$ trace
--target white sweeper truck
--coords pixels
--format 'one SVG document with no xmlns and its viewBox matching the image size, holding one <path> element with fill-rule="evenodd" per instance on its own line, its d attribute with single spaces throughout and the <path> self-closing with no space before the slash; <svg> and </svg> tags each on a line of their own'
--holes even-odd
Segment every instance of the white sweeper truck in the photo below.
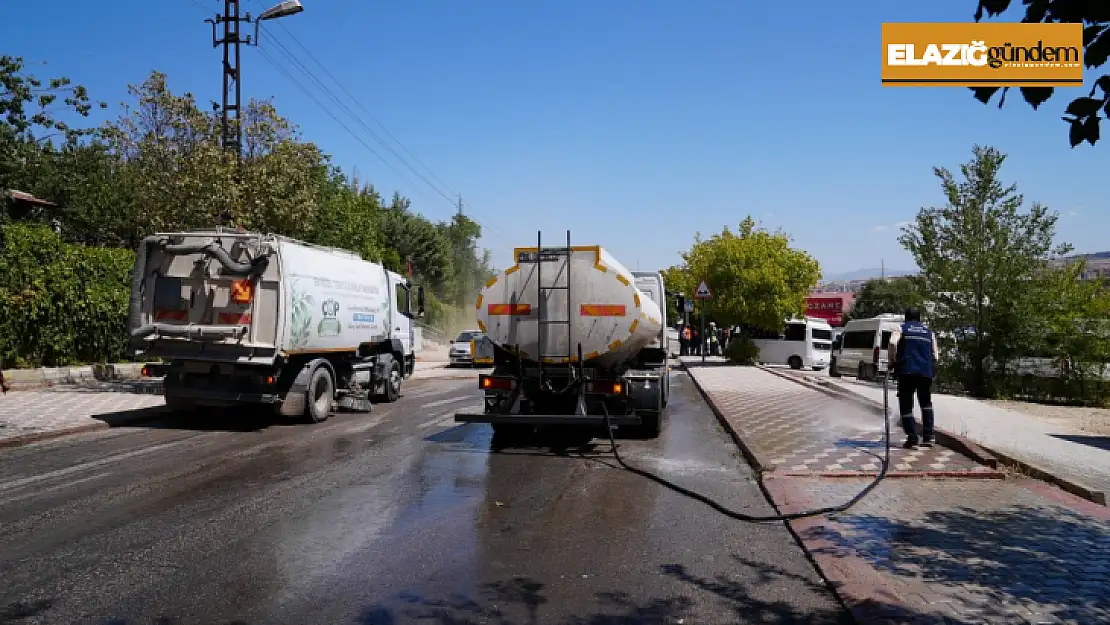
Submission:
<svg viewBox="0 0 1110 625">
<path fill-rule="evenodd" d="M 539 235 L 535 247 L 514 249 L 515 264 L 490 280 L 476 301 L 478 325 L 493 348 L 493 372 L 479 376 L 479 388 L 485 393 L 482 414 L 456 413 L 455 421 L 491 423 L 496 431 L 517 431 L 521 428 L 555 425 L 603 425 L 627 427 L 650 437 L 658 436 L 669 394 L 668 353 L 666 346 L 666 297 L 660 272 L 631 272 L 600 246 L 571 246 L 569 230 L 566 246 L 544 247 Z"/>
<path fill-rule="evenodd" d="M 399 398 L 403 380 L 412 375 L 415 365 L 413 320 L 424 313 L 424 291 L 404 277 L 348 251 L 312 245 L 286 237 L 219 228 L 156 234 L 141 242 L 133 271 L 130 307 L 130 341 L 134 354 L 163 361 L 146 365 L 144 375 L 163 376 L 166 402 L 171 409 L 242 404 L 269 404 L 278 414 L 320 422 L 336 407 L 369 411 L 371 395 L 391 403 Z"/>
</svg>

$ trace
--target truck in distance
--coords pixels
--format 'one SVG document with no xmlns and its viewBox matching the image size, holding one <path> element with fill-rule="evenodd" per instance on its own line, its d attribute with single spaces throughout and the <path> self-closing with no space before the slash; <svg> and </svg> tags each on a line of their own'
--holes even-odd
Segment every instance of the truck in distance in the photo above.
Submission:
<svg viewBox="0 0 1110 625">
<path fill-rule="evenodd" d="M 415 369 L 413 320 L 424 315 L 424 290 L 400 275 L 348 251 L 314 245 L 281 236 L 216 228 L 155 234 L 141 242 L 133 271 L 130 307 L 130 346 L 136 355 L 165 361 L 146 365 L 144 375 L 164 376 L 165 401 L 172 410 L 241 404 L 271 405 L 279 415 L 319 422 L 327 419 L 334 406 L 369 411 L 371 395 L 390 403 L 400 397 L 403 382 Z"/>
</svg>

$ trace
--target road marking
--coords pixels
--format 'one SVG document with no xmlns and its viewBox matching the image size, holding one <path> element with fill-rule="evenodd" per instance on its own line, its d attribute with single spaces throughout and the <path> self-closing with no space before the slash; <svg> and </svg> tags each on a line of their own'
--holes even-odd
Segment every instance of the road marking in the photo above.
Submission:
<svg viewBox="0 0 1110 625">
<path fill-rule="evenodd" d="M 189 441 L 184 440 L 156 445 L 142 449 L 106 457 L 99 460 L 91 461 L 38 475 L 0 483 L 0 492 L 5 492 L 43 481 L 76 473 L 86 471 L 90 469 L 177 446 Z"/>
<path fill-rule="evenodd" d="M 454 420 L 455 414 L 462 412 L 466 413 L 481 412 L 484 408 L 483 404 L 478 404 L 465 407 L 459 410 L 443 413 L 423 423 L 419 426 L 422 430 L 434 427 L 451 427 L 464 424 L 457 424 Z"/>
<path fill-rule="evenodd" d="M 103 478 L 111 475 L 112 471 L 107 471 L 101 473 L 81 478 L 68 481 L 52 486 L 37 489 L 33 491 L 12 497 L 4 498 L 0 502 L 7 504 L 23 500 L 28 498 L 40 496 L 44 494 L 70 487 L 83 483 Z"/>
<path fill-rule="evenodd" d="M 463 395 L 465 396 L 459 396 L 438 400 L 421 405 L 418 409 L 432 408 L 461 401 L 474 400 L 473 396 Z"/>
</svg>

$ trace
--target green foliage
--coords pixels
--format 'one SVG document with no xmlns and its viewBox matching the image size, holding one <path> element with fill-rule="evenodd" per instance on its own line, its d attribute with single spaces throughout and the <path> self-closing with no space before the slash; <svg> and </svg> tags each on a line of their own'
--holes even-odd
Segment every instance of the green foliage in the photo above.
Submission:
<svg viewBox="0 0 1110 625">
<path fill-rule="evenodd" d="M 119 359 L 126 334 L 126 309 L 116 307 L 119 258 L 130 257 L 141 239 L 154 232 L 209 227 L 228 220 L 247 229 L 286 235 L 313 243 L 348 249 L 404 275 L 411 259 L 414 281 L 427 287 L 428 322 L 445 330 L 473 322 L 473 297 L 492 273 L 487 250 L 477 251 L 480 226 L 461 214 L 438 224 L 413 211 L 409 200 L 395 193 L 387 207 L 376 189 L 335 168 L 317 146 L 300 138 L 297 127 L 278 113 L 270 102 L 250 101 L 242 115 L 243 157 L 237 161 L 220 147 L 218 115 L 200 108 L 191 93 L 174 94 L 165 74 L 156 71 L 140 84 L 129 86 L 130 99 L 116 120 L 94 129 L 75 129 L 54 118 L 51 107 L 64 95 L 69 117 L 87 115 L 92 105 L 84 88 L 71 86 L 67 78 L 54 79 L 46 86 L 22 72 L 22 60 L 0 56 L 0 189 L 17 188 L 58 205 L 18 219 L 59 226 L 61 238 L 42 228 L 27 230 L 45 238 L 3 250 L 4 261 L 19 267 L 41 267 L 35 275 L 25 268 L 4 278 L 9 300 L 31 312 L 25 321 L 8 305 L 1 314 L 0 331 L 5 333 L 4 358 L 29 362 L 62 363 Z M 89 328 L 62 321 L 75 304 L 74 293 L 83 293 L 86 301 L 80 305 Z M 14 276 L 34 277 L 46 287 L 18 291 Z M 0 212 L 0 224 L 12 222 L 12 214 Z M 57 147 L 48 139 L 56 135 L 65 138 Z"/>
<path fill-rule="evenodd" d="M 914 306 L 920 308 L 924 306 L 923 289 L 923 281 L 917 277 L 897 277 L 890 279 L 873 279 L 866 282 L 854 301 L 847 319 L 867 319 L 886 313 L 901 314 L 907 307 Z"/>
<path fill-rule="evenodd" d="M 1023 23 L 1083 23 L 1083 58 L 1086 69 L 1102 67 L 1110 56 L 1110 8 L 1105 0 L 1023 0 L 1026 7 Z M 1089 94 L 1074 99 L 1067 106 L 1063 120 L 1069 124 L 1069 142 L 1072 148 L 1085 141 L 1093 146 L 1100 138 L 1100 111 L 1110 119 L 1110 73 L 1098 77 Z M 979 0 L 974 18 L 977 23 L 985 16 L 994 17 L 1010 8 L 1011 0 Z M 1020 87 L 1023 99 L 1035 109 L 1052 97 L 1055 90 L 1051 87 Z M 975 98 L 987 105 L 1000 88 L 996 87 L 972 87 Z M 1002 88 L 998 106 L 1000 110 L 1004 105 L 1009 88 Z"/>
<path fill-rule="evenodd" d="M 126 250 L 97 248 L 65 244 L 59 236 L 43 226 L 23 224 L 9 224 L 0 229 L 0 359 L 6 364 L 29 364 L 35 366 L 60 366 L 83 362 L 121 361 L 124 357 L 127 333 L 127 311 L 134 254 Z"/>
<path fill-rule="evenodd" d="M 664 271 L 665 284 L 671 292 L 683 291 L 692 299 L 700 280 L 704 279 L 712 294 L 712 319 L 725 326 L 742 325 L 772 330 L 778 329 L 787 317 L 803 314 L 805 297 L 821 276 L 818 262 L 803 251 L 792 248 L 787 234 L 756 228 L 753 218 L 749 217 L 740 223 L 736 234 L 727 228 L 704 241 L 699 234 L 690 250 L 682 254 L 684 265 Z"/>
<path fill-rule="evenodd" d="M 759 354 L 759 349 L 751 338 L 745 335 L 740 335 L 730 340 L 725 349 L 724 354 L 730 364 L 743 365 L 750 365 L 755 363 Z"/>
<path fill-rule="evenodd" d="M 945 168 L 935 168 L 947 202 L 943 207 L 921 208 L 914 224 L 904 229 L 900 240 L 922 270 L 924 292 L 935 307 L 926 315 L 950 357 L 950 375 L 975 396 L 997 396 L 1013 374 L 1044 341 L 1050 327 L 1067 328 L 1081 318 L 1105 318 L 1105 313 L 1081 305 L 1082 301 L 1099 302 L 1087 286 L 1077 286 L 1076 273 L 1061 273 L 1049 267 L 1050 258 L 1068 253 L 1070 246 L 1053 244 L 1057 215 L 1036 202 L 1023 211 L 1024 200 L 1014 185 L 1004 186 L 998 179 L 1005 156 L 994 148 L 974 146 L 972 159 L 961 167 L 960 181 Z"/>
</svg>

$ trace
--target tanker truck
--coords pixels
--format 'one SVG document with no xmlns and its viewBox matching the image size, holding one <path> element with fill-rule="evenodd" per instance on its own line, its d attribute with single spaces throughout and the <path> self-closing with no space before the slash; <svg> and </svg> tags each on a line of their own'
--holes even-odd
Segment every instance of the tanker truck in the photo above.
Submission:
<svg viewBox="0 0 1110 625">
<path fill-rule="evenodd" d="M 400 398 L 402 381 L 413 374 L 415 364 L 413 319 L 424 315 L 424 291 L 402 276 L 348 251 L 313 245 L 285 237 L 218 228 L 156 234 L 144 240 L 139 247 L 132 275 L 130 310 L 130 347 L 135 355 L 163 361 L 144 366 L 144 375 L 164 378 L 165 401 L 171 410 L 186 410 L 199 406 L 270 405 L 279 415 L 317 422 L 326 420 L 334 406 L 369 412 L 371 395 L 390 403 Z"/>
<path fill-rule="evenodd" d="M 666 346 L 666 297 L 660 272 L 631 272 L 600 246 L 572 246 L 568 230 L 566 246 L 544 247 L 538 234 L 536 247 L 514 249 L 515 264 L 488 282 L 476 300 L 478 324 L 493 352 L 493 371 L 479 376 L 478 385 L 484 396 L 482 413 L 456 413 L 456 423 L 490 423 L 496 432 L 518 432 L 538 426 L 602 425 L 607 414 L 611 427 L 628 428 L 648 437 L 658 437 L 669 394 L 669 358 Z"/>
</svg>

